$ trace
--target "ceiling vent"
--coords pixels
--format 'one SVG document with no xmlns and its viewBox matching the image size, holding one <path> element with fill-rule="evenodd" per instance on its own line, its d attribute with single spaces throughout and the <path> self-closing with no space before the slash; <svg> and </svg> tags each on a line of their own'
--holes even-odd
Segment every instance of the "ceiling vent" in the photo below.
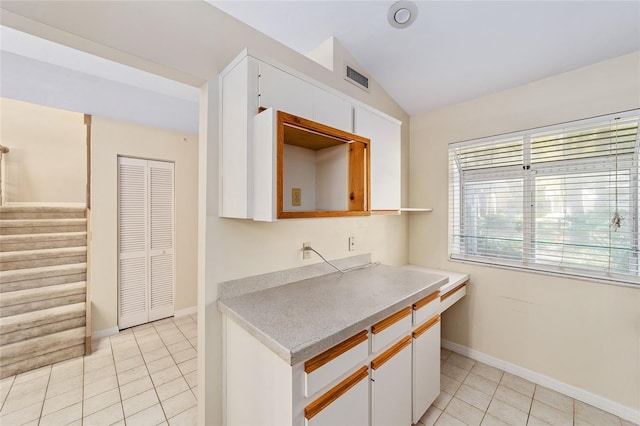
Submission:
<svg viewBox="0 0 640 426">
<path fill-rule="evenodd" d="M 346 80 L 368 92 L 369 92 L 369 77 L 368 77 L 357 71 L 353 68 L 347 64 L 345 71 L 345 80 Z"/>
</svg>

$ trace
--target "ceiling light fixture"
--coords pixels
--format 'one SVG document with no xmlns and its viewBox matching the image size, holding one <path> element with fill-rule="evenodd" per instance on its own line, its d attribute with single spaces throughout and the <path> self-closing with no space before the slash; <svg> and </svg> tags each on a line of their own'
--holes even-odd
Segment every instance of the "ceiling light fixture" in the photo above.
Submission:
<svg viewBox="0 0 640 426">
<path fill-rule="evenodd" d="M 388 15 L 388 20 L 391 26 L 401 29 L 406 28 L 412 24 L 416 20 L 418 13 L 417 6 L 412 1 L 403 0 L 395 3 L 389 8 Z"/>
</svg>

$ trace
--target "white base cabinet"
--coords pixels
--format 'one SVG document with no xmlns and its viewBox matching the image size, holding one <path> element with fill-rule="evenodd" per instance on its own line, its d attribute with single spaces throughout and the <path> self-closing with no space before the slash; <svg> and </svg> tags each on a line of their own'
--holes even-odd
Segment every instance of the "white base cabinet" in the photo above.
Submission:
<svg viewBox="0 0 640 426">
<path fill-rule="evenodd" d="M 266 425 L 327 426 L 359 425 L 368 426 L 409 426 L 416 423 L 440 393 L 440 317 L 439 312 L 419 324 L 414 320 L 427 313 L 436 311 L 440 304 L 439 291 L 400 310 L 309 360 L 291 366 L 233 321 L 223 315 L 224 339 L 224 425 Z M 379 346 L 374 347 L 374 333 L 378 338 Z"/>
<path fill-rule="evenodd" d="M 412 380 L 413 384 L 413 408 L 412 421 L 416 425 L 431 404 L 438 396 L 440 391 L 440 318 L 437 314 L 435 317 L 416 329 L 413 333 L 412 355 L 413 359 L 413 376 Z"/>
<path fill-rule="evenodd" d="M 407 336 L 388 350 L 372 361 L 372 370 L 371 374 L 372 426 L 386 426 L 411 425 L 412 390 L 411 386 L 412 376 L 411 353 L 411 338 Z"/>
<path fill-rule="evenodd" d="M 416 339 L 409 335 L 411 326 L 389 347 L 375 353 L 369 353 L 369 333 L 365 330 L 306 362 L 291 366 L 230 319 L 223 317 L 225 341 L 224 425 L 265 425 L 328 426 L 359 425 L 368 426 L 410 426 L 416 411 L 411 409 L 416 403 L 428 407 L 438 395 L 433 396 L 433 384 L 439 389 L 439 362 L 432 363 L 434 353 L 439 356 L 439 325 Z M 421 386 L 416 388 L 415 379 L 431 385 L 425 392 Z M 420 345 L 416 350 L 414 343 Z"/>
</svg>

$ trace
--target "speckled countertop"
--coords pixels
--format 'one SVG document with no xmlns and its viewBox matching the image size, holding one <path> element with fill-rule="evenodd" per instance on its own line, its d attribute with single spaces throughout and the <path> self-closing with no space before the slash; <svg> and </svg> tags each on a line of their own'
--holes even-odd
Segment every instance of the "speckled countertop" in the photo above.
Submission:
<svg viewBox="0 0 640 426">
<path fill-rule="evenodd" d="M 405 268 L 380 265 L 364 269 L 355 270 L 343 274 L 336 272 L 218 301 L 219 310 L 237 323 L 291 365 L 310 359 L 349 337 L 437 290 L 449 280 L 446 276 Z"/>
</svg>

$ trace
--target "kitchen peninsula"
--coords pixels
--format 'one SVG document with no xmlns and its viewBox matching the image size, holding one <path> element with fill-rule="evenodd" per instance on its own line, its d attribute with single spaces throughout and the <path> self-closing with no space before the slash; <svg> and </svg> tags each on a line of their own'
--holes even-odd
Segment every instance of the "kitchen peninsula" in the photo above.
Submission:
<svg viewBox="0 0 640 426">
<path fill-rule="evenodd" d="M 226 296 L 223 282 L 218 306 L 223 315 L 224 339 L 225 424 L 329 425 L 334 424 L 415 424 L 439 393 L 440 312 L 465 295 L 468 275 L 410 267 L 372 266 L 343 273 L 332 272 L 304 278 L 304 267 L 295 271 L 300 280 L 288 281 L 283 274 L 271 275 L 283 285 L 275 285 L 266 277 L 253 281 L 268 283 L 266 290 L 256 287 L 244 294 Z M 236 290 L 242 287 L 242 279 L 233 283 Z"/>
</svg>

